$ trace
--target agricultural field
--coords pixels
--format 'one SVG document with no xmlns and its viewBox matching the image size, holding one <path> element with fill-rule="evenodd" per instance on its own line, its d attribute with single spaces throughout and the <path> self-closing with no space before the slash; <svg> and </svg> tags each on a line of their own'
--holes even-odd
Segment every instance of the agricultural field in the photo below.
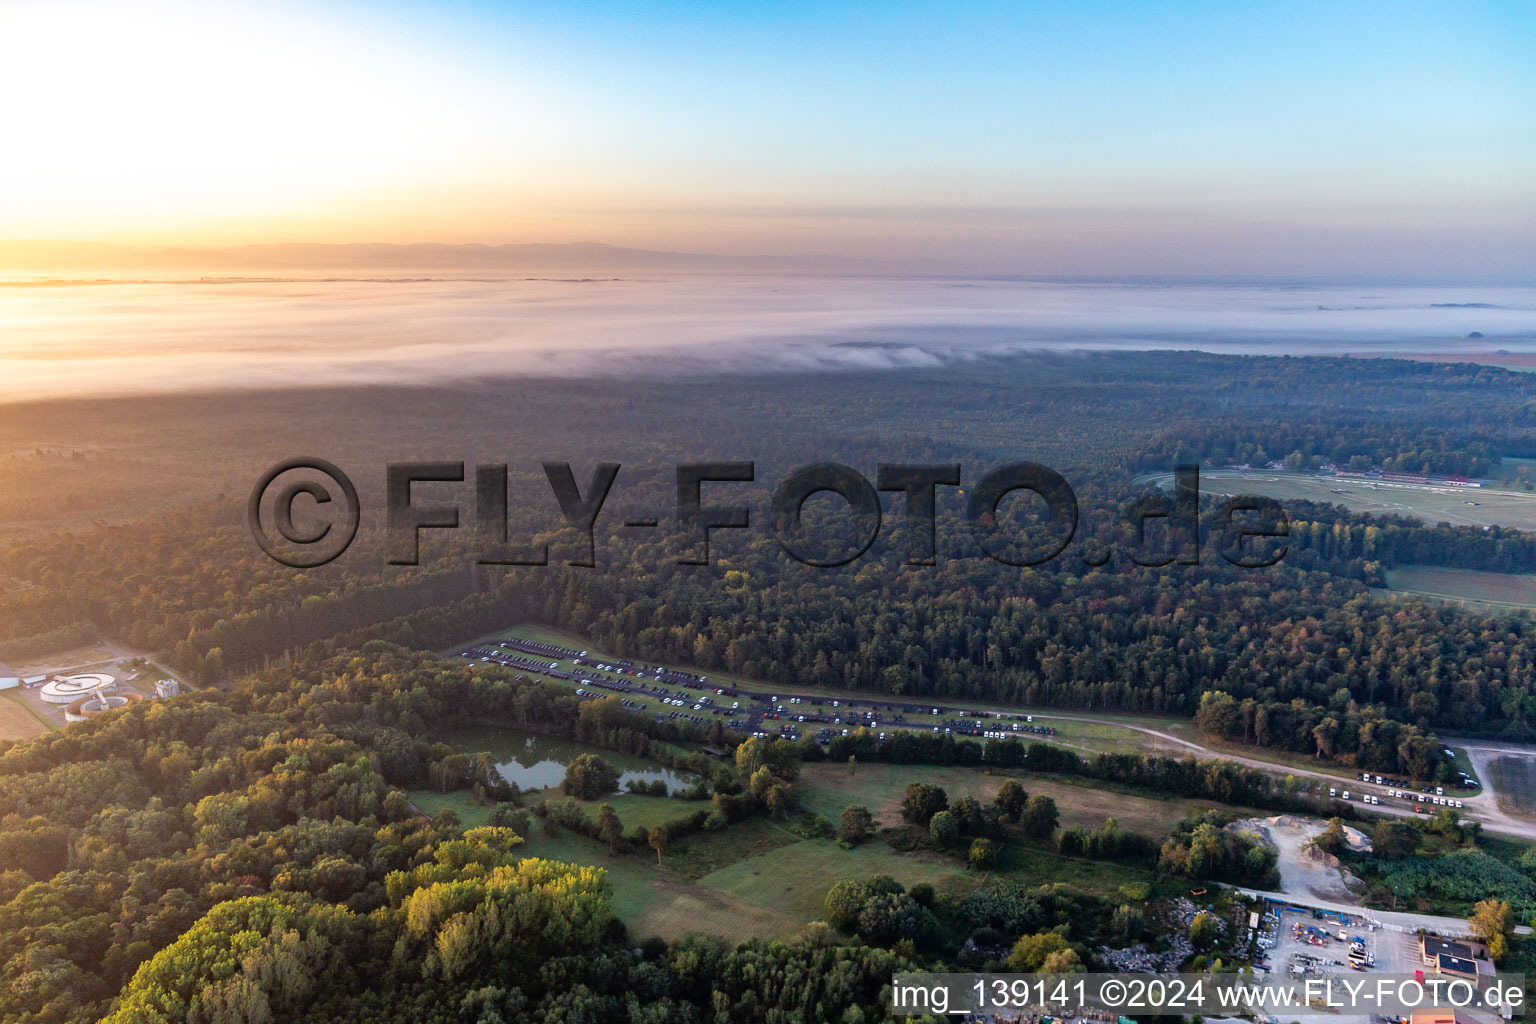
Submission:
<svg viewBox="0 0 1536 1024">
<path fill-rule="evenodd" d="M 23 740 L 46 732 L 53 727 L 32 711 L 24 699 L 12 693 L 0 694 L 0 740 Z"/>
<path fill-rule="evenodd" d="M 1405 594 L 1442 601 L 1473 610 L 1516 611 L 1536 608 L 1536 576 L 1500 573 L 1427 566 L 1409 566 L 1393 569 L 1388 574 L 1389 594 Z"/>
<path fill-rule="evenodd" d="M 1356 512 L 1403 515 L 1418 518 L 1429 524 L 1444 522 L 1462 526 L 1504 526 L 1527 530 L 1536 529 L 1536 494 L 1494 487 L 1462 488 L 1402 482 L 1296 474 L 1270 470 L 1202 470 L 1201 491 L 1208 495 L 1254 494 L 1281 500 L 1305 500 L 1338 504 Z M 1172 484 L 1172 474 L 1161 474 L 1144 478 L 1146 482 L 1169 488 Z"/>
</svg>

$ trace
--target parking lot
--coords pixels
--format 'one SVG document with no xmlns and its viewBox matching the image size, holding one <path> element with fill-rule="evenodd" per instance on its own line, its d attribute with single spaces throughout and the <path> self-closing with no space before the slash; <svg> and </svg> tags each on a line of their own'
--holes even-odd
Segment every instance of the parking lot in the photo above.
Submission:
<svg viewBox="0 0 1536 1024">
<path fill-rule="evenodd" d="M 604 696 L 603 691 L 620 695 L 628 708 L 653 714 L 658 719 L 686 720 L 699 725 L 717 718 L 728 728 L 756 737 L 781 736 L 794 741 L 809 733 L 823 744 L 859 728 L 875 730 L 882 741 L 899 728 L 992 739 L 1056 735 L 1056 727 L 1034 723 L 1034 716 L 1025 712 L 961 709 L 938 704 L 912 705 L 846 697 L 776 694 L 711 683 L 706 675 L 624 659 L 609 659 L 561 645 L 511 636 L 503 639 L 488 639 L 456 651 L 457 656 L 579 685 L 577 695 L 587 700 Z"/>
<path fill-rule="evenodd" d="M 1359 917 L 1346 917 L 1342 923 L 1334 913 L 1319 917 L 1314 912 L 1300 913 L 1287 909 L 1280 912 L 1278 922 L 1271 916 L 1261 944 L 1270 945 L 1266 962 L 1272 974 L 1311 976 L 1352 970 L 1350 958 L 1352 947 L 1364 952 L 1355 958 L 1364 965 L 1376 961 L 1368 969 L 1380 969 L 1383 958 L 1377 951 L 1384 931 Z"/>
</svg>

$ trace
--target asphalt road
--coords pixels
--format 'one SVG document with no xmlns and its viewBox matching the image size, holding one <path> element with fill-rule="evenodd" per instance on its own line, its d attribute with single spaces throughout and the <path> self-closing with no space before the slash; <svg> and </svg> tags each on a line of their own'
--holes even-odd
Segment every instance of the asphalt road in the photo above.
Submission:
<svg viewBox="0 0 1536 1024">
<path fill-rule="evenodd" d="M 1274 899 L 1289 904 L 1345 913 L 1411 932 L 1421 930 L 1447 937 L 1470 937 L 1467 919 L 1368 908 L 1357 905 L 1319 899 L 1309 895 L 1299 896 L 1276 892 L 1232 887 L 1251 896 Z M 1531 934 L 1532 930 L 1529 926 L 1516 926 L 1516 934 Z"/>
</svg>

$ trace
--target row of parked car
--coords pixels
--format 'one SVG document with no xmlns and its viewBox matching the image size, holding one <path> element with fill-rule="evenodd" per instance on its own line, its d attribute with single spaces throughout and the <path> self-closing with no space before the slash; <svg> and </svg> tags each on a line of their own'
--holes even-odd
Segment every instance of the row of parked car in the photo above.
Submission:
<svg viewBox="0 0 1536 1024">
<path fill-rule="evenodd" d="M 1415 811 L 1425 812 L 1427 805 L 1455 808 L 1463 808 L 1463 801 L 1442 795 L 1430 794 L 1421 795 L 1410 790 L 1401 790 L 1389 787 L 1387 796 L 1416 803 Z M 1336 787 L 1329 787 L 1329 798 L 1339 798 L 1347 801 L 1352 799 L 1350 791 L 1345 790 L 1341 793 Z M 1373 794 L 1361 793 L 1360 798 L 1363 803 L 1370 805 L 1381 805 L 1381 799 Z"/>
<path fill-rule="evenodd" d="M 1388 795 L 1417 803 L 1416 810 L 1422 810 L 1425 804 L 1444 807 L 1450 807 L 1459 809 L 1464 806 L 1461 800 L 1439 795 L 1421 795 L 1408 791 L 1390 790 Z"/>
</svg>

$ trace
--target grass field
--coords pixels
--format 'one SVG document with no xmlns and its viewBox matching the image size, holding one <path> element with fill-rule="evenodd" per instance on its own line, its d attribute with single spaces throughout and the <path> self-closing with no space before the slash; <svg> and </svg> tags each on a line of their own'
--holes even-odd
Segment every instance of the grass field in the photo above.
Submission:
<svg viewBox="0 0 1536 1024">
<path fill-rule="evenodd" d="M 415 806 L 428 816 L 434 816 L 444 809 L 452 810 L 458 817 L 463 827 L 467 829 L 485 825 L 493 804 L 479 802 L 469 791 L 463 790 L 442 794 L 432 790 L 409 790 L 406 795 Z"/>
<path fill-rule="evenodd" d="M 965 872 L 958 863 L 923 850 L 903 854 L 875 841 L 848 851 L 829 839 L 805 840 L 742 860 L 700 878 L 700 885 L 731 895 L 754 907 L 790 916 L 801 922 L 824 919 L 826 891 L 839 881 L 866 879 L 878 874 L 888 874 L 907 886 L 925 880 L 941 892 L 967 893 L 982 882 L 981 876 Z"/>
<path fill-rule="evenodd" d="M 1479 610 L 1508 611 L 1536 609 L 1536 576 L 1499 573 L 1426 566 L 1411 566 L 1391 570 L 1388 574 L 1389 592 L 1417 596 Z"/>
<path fill-rule="evenodd" d="M 1500 808 L 1509 814 L 1531 817 L 1536 816 L 1536 762 L 1524 757 L 1505 756 L 1493 760 L 1489 765 L 1490 781 L 1494 788 Z"/>
<path fill-rule="evenodd" d="M 1201 490 L 1205 495 L 1255 494 L 1283 501 L 1298 499 L 1337 504 L 1358 512 L 1411 516 L 1432 524 L 1446 521 L 1454 525 L 1499 525 L 1527 530 L 1536 529 L 1536 494 L 1499 488 L 1464 488 L 1286 473 L 1279 471 L 1262 470 L 1246 471 L 1219 470 L 1201 472 Z M 1159 475 L 1145 479 L 1160 486 L 1171 486 L 1172 475 Z"/>
<path fill-rule="evenodd" d="M 625 793 L 615 795 L 608 800 L 590 801 L 577 801 L 590 816 L 594 816 L 602 803 L 611 803 L 627 829 L 637 825 L 649 828 L 691 813 L 703 805 L 665 797 L 654 797 Z M 468 790 L 442 794 L 430 790 L 410 790 L 407 795 L 417 807 L 430 816 L 445 808 L 453 810 L 467 829 L 485 824 L 494 804 L 479 802 Z M 553 799 L 565 799 L 559 788 L 543 792 Z M 533 795 L 536 801 L 539 795 L 536 791 Z"/>
<path fill-rule="evenodd" d="M 536 824 L 523 849 L 532 856 L 597 865 L 609 871 L 615 909 L 636 937 L 678 938 L 693 931 L 739 941 L 755 936 L 792 940 L 809 922 L 823 919 L 825 893 L 835 882 L 887 873 L 906 885 L 926 880 L 941 892 L 963 894 L 997 877 L 1012 877 L 1031 885 L 1061 881 L 1109 897 L 1127 882 L 1153 882 L 1151 870 L 1061 857 L 1011 839 L 1006 843 L 998 867 L 986 877 L 966 871 L 957 860 L 926 850 L 899 852 L 877 839 L 850 850 L 829 839 L 804 839 L 779 821 L 753 817 L 720 832 L 696 834 L 674 842 L 659 867 L 647 850 L 610 857 L 603 844 L 565 830 L 551 838 Z M 990 800 L 1003 779 L 973 769 L 875 765 L 860 766 L 850 779 L 845 765 L 807 765 L 799 781 L 803 809 L 822 813 L 834 820 L 850 802 L 870 805 L 884 824 L 898 824 L 900 799 L 908 783 L 919 779 L 944 786 L 952 799 L 967 795 Z M 1064 826 L 1098 826 L 1112 814 L 1126 827 L 1161 835 L 1189 810 L 1205 802 L 1131 796 L 1049 779 L 1022 777 L 1027 790 L 1056 798 Z M 667 798 L 625 795 L 611 800 L 625 827 L 652 824 L 685 814 L 699 805 Z M 417 790 L 408 795 L 425 814 L 451 807 L 466 828 L 485 823 L 490 808 L 464 791 L 446 795 Z"/>
<path fill-rule="evenodd" d="M 762 856 L 782 847 L 803 842 L 781 819 L 749 818 L 720 831 L 699 833 L 688 837 L 669 850 L 662 858 L 668 874 L 673 880 L 692 883 L 738 862 Z"/>
<path fill-rule="evenodd" d="M 989 775 L 976 768 L 911 765 L 863 764 L 850 776 L 845 765 L 825 763 L 804 765 L 799 783 L 802 808 L 822 814 L 836 825 L 843 809 L 851 804 L 867 806 L 883 826 L 900 824 L 900 806 L 908 783 L 924 782 L 943 787 L 951 802 L 969 795 L 984 803 L 992 801 L 1005 778 L 1015 777 L 1031 795 L 1049 796 L 1056 802 L 1062 827 L 1099 828 L 1107 817 L 1115 817 L 1123 828 L 1162 837 L 1191 812 L 1209 809 L 1234 810 L 1214 801 L 1170 797 L 1166 799 L 1134 793 L 1116 791 L 1093 782 L 1027 773 Z"/>
<path fill-rule="evenodd" d="M 55 727 L 46 722 L 31 709 L 22 698 L 12 693 L 0 694 L 0 740 L 22 740 L 44 733 Z"/>
<path fill-rule="evenodd" d="M 608 871 L 613 890 L 612 906 L 638 939 L 654 934 L 672 940 L 690 933 L 716 935 L 735 943 L 754 937 L 793 939 L 809 921 L 821 918 L 820 902 L 831 883 L 818 867 L 801 861 L 798 853 L 811 844 L 772 822 L 755 818 L 720 832 L 691 836 L 669 847 L 659 867 L 649 851 L 610 856 L 604 844 L 565 830 L 551 838 L 536 823 L 523 848 L 526 855 L 598 866 Z M 743 898 L 723 872 L 745 864 L 738 873 L 744 890 L 757 892 L 747 881 L 764 871 L 778 875 L 784 862 L 776 852 L 785 849 L 797 851 L 789 860 L 806 890 L 789 910 L 774 905 L 772 900 Z M 467 828 L 485 822 L 488 810 L 467 793 L 439 794 L 414 790 L 410 795 L 416 805 L 429 815 L 446 806 L 454 810 Z M 672 811 L 660 820 L 685 812 L 690 805 L 671 799 L 619 797 L 612 801 L 626 827 L 645 823 L 638 800 Z M 919 877 L 916 869 L 906 872 L 911 881 Z M 826 843 L 838 854 L 848 853 Z"/>
<path fill-rule="evenodd" d="M 798 784 L 802 809 L 825 815 L 835 825 L 844 809 L 852 804 L 868 807 L 882 825 L 894 825 L 900 822 L 900 805 L 908 783 L 925 782 L 943 787 L 952 802 L 962 796 L 972 796 L 985 803 L 994 798 L 1002 780 L 969 768 L 912 765 L 860 764 L 851 776 L 843 763 L 804 764 Z"/>
<path fill-rule="evenodd" d="M 1109 722 L 1092 722 L 1050 717 L 1064 712 L 1042 712 L 1042 721 L 1056 729 L 1056 735 L 1046 740 L 1075 748 L 1087 755 L 1098 753 L 1146 753 L 1182 756 L 1188 751 L 1184 748 L 1139 731 Z M 1127 717 L 1124 721 L 1171 732 L 1170 726 L 1184 724 L 1180 719 L 1134 719 Z M 1025 737 L 1026 741 L 1038 737 Z"/>
<path fill-rule="evenodd" d="M 65 671 L 71 672 L 88 671 L 111 663 L 118 656 L 111 648 L 103 644 L 96 643 L 83 646 L 52 651 L 22 659 L 12 659 L 11 664 L 21 675 L 29 675 Z"/>
<path fill-rule="evenodd" d="M 1011 843 L 1002 850 L 994 874 L 1016 878 L 1026 882 L 1038 879 L 1066 885 L 1107 899 L 1119 900 L 1121 888 L 1129 884 L 1141 883 L 1151 886 L 1158 895 L 1179 896 L 1188 890 L 1188 882 L 1176 879 L 1159 880 L 1153 870 L 1119 863 L 1062 857 L 1034 847 Z"/>
</svg>

